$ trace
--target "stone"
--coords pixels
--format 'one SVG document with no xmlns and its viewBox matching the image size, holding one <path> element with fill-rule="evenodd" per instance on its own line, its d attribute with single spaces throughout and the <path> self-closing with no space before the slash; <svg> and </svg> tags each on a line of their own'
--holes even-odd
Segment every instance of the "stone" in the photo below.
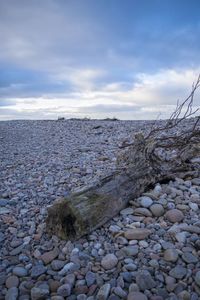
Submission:
<svg viewBox="0 0 200 300">
<path fill-rule="evenodd" d="M 59 260 L 54 260 L 51 262 L 51 266 L 52 270 L 57 271 L 61 270 L 64 266 L 66 263 L 65 261 Z"/>
<path fill-rule="evenodd" d="M 136 276 L 136 282 L 139 287 L 141 291 L 143 291 L 154 288 L 156 285 L 156 283 L 149 272 L 146 270 L 142 271 L 139 271 L 137 275 Z"/>
<path fill-rule="evenodd" d="M 151 217 L 152 215 L 151 211 L 149 209 L 141 207 L 142 208 L 138 208 L 134 209 L 134 215 L 139 216 L 140 216 L 143 215 L 141 216 Z"/>
<path fill-rule="evenodd" d="M 190 252 L 186 252 L 182 255 L 182 259 L 188 264 L 196 263 L 200 260 L 198 258 L 191 253 Z"/>
<path fill-rule="evenodd" d="M 192 210 L 196 212 L 196 210 L 197 212 L 199 208 L 197 204 L 192 202 L 191 203 L 190 201 L 189 206 Z"/>
<path fill-rule="evenodd" d="M 18 298 L 18 291 L 17 287 L 12 287 L 10 288 L 9 288 L 6 294 L 5 299 L 6 300 L 17 300 Z"/>
<path fill-rule="evenodd" d="M 71 285 L 68 283 L 62 285 L 58 288 L 57 293 L 59 295 L 65 297 L 67 297 L 71 295 Z"/>
<path fill-rule="evenodd" d="M 117 257 L 113 254 L 108 254 L 104 257 L 103 258 L 101 262 L 102 267 L 106 270 L 108 270 L 112 269 L 117 265 L 118 261 Z"/>
<path fill-rule="evenodd" d="M 128 296 L 127 300 L 148 300 L 147 296 L 144 294 L 140 292 L 130 292 L 128 295 Z"/>
<path fill-rule="evenodd" d="M 84 294 L 79 294 L 76 299 L 79 300 L 86 300 L 87 298 L 88 297 Z"/>
<path fill-rule="evenodd" d="M 129 207 L 127 208 L 126 208 L 120 211 L 120 213 L 122 216 L 126 216 L 132 214 L 133 214 L 134 211 L 133 208 Z"/>
<path fill-rule="evenodd" d="M 176 262 L 178 258 L 178 251 L 175 249 L 167 249 L 166 251 L 165 249 L 164 256 L 164 260 L 172 262 Z"/>
<path fill-rule="evenodd" d="M 124 234 L 125 238 L 127 238 L 129 240 L 143 240 L 148 237 L 151 233 L 151 231 L 145 228 L 134 228 L 136 229 L 131 229 L 127 230 Z"/>
<path fill-rule="evenodd" d="M 24 247 L 24 244 L 21 245 L 17 247 L 11 251 L 10 250 L 10 255 L 13 256 L 15 256 L 21 253 Z"/>
<path fill-rule="evenodd" d="M 62 276 L 67 274 L 68 272 L 78 270 L 80 267 L 81 266 L 72 262 L 70 262 L 66 264 L 65 265 L 62 270 L 57 273 Z"/>
<path fill-rule="evenodd" d="M 8 289 L 14 287 L 18 287 L 19 283 L 19 278 L 17 276 L 13 275 L 14 276 L 11 276 L 6 279 L 6 286 Z"/>
<path fill-rule="evenodd" d="M 19 277 L 24 277 L 28 275 L 28 271 L 23 267 L 17 266 L 18 267 L 14 267 L 13 272 L 13 274 Z"/>
<path fill-rule="evenodd" d="M 190 293 L 187 291 L 183 291 L 178 294 L 178 299 L 183 300 L 190 300 L 191 298 L 190 297 Z"/>
<path fill-rule="evenodd" d="M 165 216 L 168 220 L 169 221 L 172 223 L 177 223 L 178 221 L 178 223 L 182 221 L 184 219 L 184 215 L 180 210 L 176 209 L 172 209 L 172 210 L 167 211 L 165 215 Z"/>
<path fill-rule="evenodd" d="M 7 207 L 0 207 L 0 215 L 7 214 L 9 214 L 11 212 L 10 209 L 5 208 Z"/>
<path fill-rule="evenodd" d="M 120 299 L 127 299 L 127 294 L 121 287 L 117 286 L 118 287 L 114 288 L 114 292 L 116 295 L 120 297 Z"/>
<path fill-rule="evenodd" d="M 89 270 L 86 274 L 85 279 L 88 287 L 89 287 L 95 283 L 96 279 L 96 274 L 90 271 Z"/>
<path fill-rule="evenodd" d="M 128 256 L 135 256 L 137 255 L 139 251 L 139 247 L 137 246 L 130 246 L 132 245 L 125 247 L 122 249 L 125 255 Z"/>
<path fill-rule="evenodd" d="M 142 207 L 147 208 L 151 206 L 153 202 L 151 198 L 147 196 L 143 196 L 138 199 Z"/>
<path fill-rule="evenodd" d="M 107 300 L 110 292 L 111 286 L 109 283 L 107 283 L 102 286 L 100 288 L 97 294 L 96 299 L 99 300 Z"/>
<path fill-rule="evenodd" d="M 182 279 L 187 273 L 187 269 L 179 265 L 178 265 L 172 269 L 171 270 L 169 273 L 169 275 L 177 279 Z"/>
<path fill-rule="evenodd" d="M 187 232 L 179 232 L 175 234 L 176 241 L 177 240 L 179 243 L 183 243 L 183 245 L 186 241 L 187 236 Z"/>
<path fill-rule="evenodd" d="M 153 215 L 153 216 L 158 217 L 162 216 L 164 213 L 165 212 L 163 206 L 160 204 L 154 204 L 152 205 L 151 205 L 150 209 Z"/>
<path fill-rule="evenodd" d="M 31 273 L 31 277 L 36 278 L 45 273 L 47 269 L 47 268 L 40 264 L 37 265 L 32 267 Z"/>
<path fill-rule="evenodd" d="M 31 300 L 34 300 L 47 299 L 47 298 L 49 295 L 49 290 L 46 286 L 44 287 L 40 286 L 42 287 L 33 287 L 31 290 Z"/>
<path fill-rule="evenodd" d="M 49 264 L 51 262 L 58 256 L 59 252 L 58 248 L 54 248 L 54 249 L 41 255 L 40 259 L 44 262 L 45 265 Z"/>
<path fill-rule="evenodd" d="M 200 271 L 198 271 L 195 276 L 195 280 L 196 284 L 200 287 Z"/>
</svg>

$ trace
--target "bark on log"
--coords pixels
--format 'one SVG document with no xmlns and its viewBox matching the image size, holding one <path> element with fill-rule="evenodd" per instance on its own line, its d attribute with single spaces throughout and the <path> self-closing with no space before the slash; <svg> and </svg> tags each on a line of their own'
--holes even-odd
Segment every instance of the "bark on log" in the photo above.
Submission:
<svg viewBox="0 0 200 300">
<path fill-rule="evenodd" d="M 145 139 L 142 134 L 138 134 L 135 138 L 134 142 L 124 154 L 119 157 L 117 164 L 119 169 L 110 176 L 103 179 L 95 186 L 55 202 L 48 210 L 48 216 L 46 222 L 47 231 L 51 234 L 55 234 L 64 239 L 76 239 L 86 234 L 99 227 L 113 217 L 118 214 L 120 210 L 126 207 L 129 201 L 141 195 L 148 186 L 167 179 L 171 179 L 186 173 L 196 173 L 196 176 L 199 176 L 199 167 L 200 145 L 199 135 L 196 136 L 199 138 L 192 139 L 182 147 L 165 147 L 167 142 L 150 138 Z"/>
</svg>

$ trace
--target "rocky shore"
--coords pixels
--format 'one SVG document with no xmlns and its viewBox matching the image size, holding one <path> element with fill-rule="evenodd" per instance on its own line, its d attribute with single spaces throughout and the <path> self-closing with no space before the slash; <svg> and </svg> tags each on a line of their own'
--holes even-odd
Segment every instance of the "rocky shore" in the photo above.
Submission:
<svg viewBox="0 0 200 300">
<path fill-rule="evenodd" d="M 49 237 L 45 232 L 46 209 L 56 199 L 64 196 L 86 185 L 93 185 L 102 176 L 109 175 L 115 168 L 116 157 L 120 150 L 119 146 L 125 142 L 130 142 L 133 134 L 139 131 L 147 131 L 153 123 L 149 121 L 89 121 L 67 120 L 65 121 L 12 121 L 0 122 L 0 259 L 0 299 L 20 299 L 85 300 L 116 300 L 120 299 L 137 300 L 177 300 L 200 300 L 200 220 L 200 178 L 177 179 L 173 181 L 157 184 L 139 198 L 131 201 L 130 205 L 103 227 L 76 242 L 59 240 L 56 236 Z"/>
</svg>

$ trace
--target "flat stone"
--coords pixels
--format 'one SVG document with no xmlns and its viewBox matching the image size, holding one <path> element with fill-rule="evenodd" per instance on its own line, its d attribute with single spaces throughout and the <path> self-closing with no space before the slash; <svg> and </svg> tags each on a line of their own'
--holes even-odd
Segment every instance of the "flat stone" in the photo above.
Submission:
<svg viewBox="0 0 200 300">
<path fill-rule="evenodd" d="M 103 258 L 101 262 L 102 267 L 106 270 L 112 269 L 117 265 L 118 261 L 117 257 L 113 254 L 108 254 L 104 257 Z"/>
<path fill-rule="evenodd" d="M 72 262 L 70 262 L 66 264 L 65 265 L 62 269 L 62 270 L 57 273 L 62 276 L 67 274 L 67 273 L 71 271 L 75 271 L 79 269 L 80 267 L 81 266 L 77 264 Z"/>
<path fill-rule="evenodd" d="M 162 205 L 160 204 L 154 204 L 152 205 L 151 205 L 150 209 L 153 215 L 153 216 L 158 217 L 162 216 L 163 215 L 165 211 Z"/>
<path fill-rule="evenodd" d="M 0 207 L 3 207 L 9 204 L 9 201 L 5 199 L 0 199 Z"/>
<path fill-rule="evenodd" d="M 118 297 L 119 295 L 120 299 L 127 299 L 127 293 L 119 286 L 118 286 L 114 288 L 114 292 Z"/>
<path fill-rule="evenodd" d="M 19 283 L 19 278 L 16 276 L 15 275 L 8 277 L 6 280 L 6 286 L 8 289 L 12 287 L 18 287 Z"/>
<path fill-rule="evenodd" d="M 18 296 L 18 289 L 16 287 L 12 287 L 10 288 L 9 288 L 6 294 L 5 299 L 6 300 L 17 300 Z"/>
<path fill-rule="evenodd" d="M 31 277 L 36 278 L 45 273 L 47 269 L 47 268 L 42 265 L 38 264 L 38 265 L 32 267 L 31 273 Z"/>
<path fill-rule="evenodd" d="M 0 207 L 0 215 L 5 214 L 7 214 L 11 212 L 8 208 L 2 207 Z"/>
<path fill-rule="evenodd" d="M 141 291 L 143 291 L 154 288 L 156 285 L 156 283 L 149 272 L 145 270 L 143 271 L 139 271 L 137 275 L 136 276 L 136 282 L 139 287 Z"/>
<path fill-rule="evenodd" d="M 51 266 L 52 270 L 57 271 L 61 270 L 64 266 L 66 263 L 65 261 L 59 260 L 54 260 L 51 262 Z"/>
<path fill-rule="evenodd" d="M 14 267 L 13 272 L 13 274 L 19 277 L 24 277 L 28 275 L 28 271 L 23 267 L 17 266 L 18 267 Z"/>
<path fill-rule="evenodd" d="M 180 243 L 185 243 L 186 242 L 187 234 L 186 232 L 179 232 L 175 234 L 175 236 L 176 240 Z"/>
<path fill-rule="evenodd" d="M 152 216 L 152 214 L 149 209 L 141 207 L 142 208 L 138 208 L 134 209 L 134 215 L 138 216 L 142 216 L 141 215 L 143 216 L 150 217 Z"/>
<path fill-rule="evenodd" d="M 90 271 L 89 270 L 86 274 L 85 279 L 88 287 L 89 287 L 95 283 L 96 279 L 96 274 Z"/>
<path fill-rule="evenodd" d="M 136 256 L 138 254 L 139 250 L 138 246 L 126 246 L 128 247 L 124 247 L 122 250 L 126 256 Z"/>
<path fill-rule="evenodd" d="M 192 263 L 196 263 L 200 260 L 198 258 L 191 253 L 189 252 L 185 252 L 182 256 L 182 258 L 185 262 L 189 264 Z"/>
<path fill-rule="evenodd" d="M 182 279 L 187 273 L 187 269 L 183 267 L 178 265 L 179 266 L 174 267 L 176 268 L 171 269 L 171 271 L 169 273 L 170 276 L 175 278 L 178 279 Z"/>
<path fill-rule="evenodd" d="M 45 265 L 49 264 L 51 262 L 58 256 L 59 252 L 58 248 L 54 248 L 54 249 L 48 252 L 47 252 L 42 255 L 41 255 L 40 259 L 44 262 Z"/>
<path fill-rule="evenodd" d="M 190 201 L 189 206 L 193 211 L 198 211 L 199 208 L 198 204 L 191 202 Z"/>
<path fill-rule="evenodd" d="M 62 285 L 58 288 L 57 293 L 59 295 L 65 297 L 67 297 L 71 295 L 71 285 L 68 283 Z"/>
<path fill-rule="evenodd" d="M 150 207 L 153 203 L 153 201 L 150 197 L 146 196 L 143 196 L 138 199 L 142 207 L 146 208 Z"/>
<path fill-rule="evenodd" d="M 172 209 L 172 210 L 167 211 L 165 215 L 165 216 L 169 221 L 173 223 L 180 222 L 184 219 L 184 215 L 183 214 L 180 210 L 176 209 Z"/>
<path fill-rule="evenodd" d="M 129 207 L 127 208 L 126 208 L 120 211 L 120 214 L 124 216 L 128 215 L 133 214 L 134 211 L 133 208 Z"/>
<path fill-rule="evenodd" d="M 167 249 L 166 251 L 165 249 L 164 256 L 164 260 L 174 262 L 176 262 L 178 258 L 178 253 L 176 249 Z"/>
<path fill-rule="evenodd" d="M 151 233 L 151 231 L 145 228 L 136 228 L 134 229 L 130 229 L 124 233 L 125 238 L 127 238 L 129 240 L 143 240 L 148 237 Z"/>
<path fill-rule="evenodd" d="M 31 290 L 31 300 L 36 300 L 47 299 L 49 295 L 49 289 L 44 287 L 33 287 Z"/>
<path fill-rule="evenodd" d="M 10 253 L 11 256 L 15 256 L 21 253 L 24 247 L 23 243 L 22 245 L 19 246 L 12 250 Z"/>
<path fill-rule="evenodd" d="M 100 288 L 97 294 L 96 299 L 99 300 L 107 300 L 110 292 L 111 286 L 109 283 L 107 283 L 102 286 Z"/>
<path fill-rule="evenodd" d="M 147 296 L 144 294 L 140 292 L 130 292 L 128 295 L 128 296 L 127 300 L 148 300 Z"/>
</svg>

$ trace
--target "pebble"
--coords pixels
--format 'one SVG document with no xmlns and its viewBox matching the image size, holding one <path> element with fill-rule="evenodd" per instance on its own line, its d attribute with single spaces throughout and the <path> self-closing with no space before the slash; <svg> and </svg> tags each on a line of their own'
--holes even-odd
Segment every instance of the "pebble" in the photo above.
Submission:
<svg viewBox="0 0 200 300">
<path fill-rule="evenodd" d="M 166 251 L 165 249 L 164 255 L 164 259 L 167 261 L 172 262 L 176 262 L 178 258 L 178 251 L 175 249 L 167 249 Z"/>
<path fill-rule="evenodd" d="M 129 240 L 142 240 L 148 237 L 151 233 L 151 231 L 145 228 L 134 228 L 136 229 L 131 229 L 127 230 L 124 234 L 125 238 L 127 238 Z"/>
<path fill-rule="evenodd" d="M 198 271 L 195 276 L 195 280 L 196 284 L 200 287 L 200 271 Z"/>
<path fill-rule="evenodd" d="M 148 300 L 147 296 L 144 294 L 140 292 L 130 292 L 128 295 L 128 296 L 127 300 Z"/>
<path fill-rule="evenodd" d="M 172 209 L 168 211 L 167 211 L 165 215 L 165 216 L 169 221 L 173 223 L 180 222 L 184 219 L 184 215 L 183 214 L 180 210 L 176 209 Z"/>
<path fill-rule="evenodd" d="M 137 200 L 141 202 L 140 203 L 142 207 L 147 208 L 151 206 L 153 202 L 153 201 L 150 197 L 146 196 L 142 196 L 144 197 L 141 197 Z"/>
<path fill-rule="evenodd" d="M 18 287 L 19 283 L 19 278 L 17 276 L 13 275 L 14 276 L 11 276 L 6 279 L 6 286 L 8 289 L 14 287 Z"/>
<path fill-rule="evenodd" d="M 24 277 L 28 275 L 28 272 L 24 267 L 20 267 L 18 266 L 13 269 L 13 274 L 19 277 Z"/>
<path fill-rule="evenodd" d="M 153 216 L 158 217 L 162 216 L 165 212 L 165 211 L 162 205 L 160 204 L 154 204 L 152 205 L 151 205 L 150 209 L 153 215 Z"/>
<path fill-rule="evenodd" d="M 106 270 L 108 270 L 112 269 L 117 265 L 118 261 L 117 257 L 113 254 L 108 254 L 104 257 L 103 258 L 101 262 L 102 267 Z"/>
<path fill-rule="evenodd" d="M 111 286 L 109 283 L 107 283 L 102 286 L 100 288 L 97 294 L 96 299 L 99 300 L 107 300 L 110 292 Z"/>
<path fill-rule="evenodd" d="M 199 258 L 200 244 L 198 239 L 200 232 L 199 211 L 200 199 L 200 178 L 177 179 L 158 184 L 140 197 L 130 201 L 130 206 L 124 209 L 116 216 L 91 234 L 76 241 L 64 241 L 55 236 L 46 235 L 45 221 L 48 207 L 57 199 L 83 187 L 97 183 L 99 177 L 107 175 L 115 170 L 115 163 L 121 141 L 126 135 L 130 142 L 130 128 L 139 131 L 149 127 L 149 121 L 130 122 L 122 121 L 85 121 L 67 120 L 62 122 L 52 121 L 17 121 L 0 122 L 0 134 L 5 143 L 0 143 L 1 176 L 0 197 L 0 222 L 1 226 L 0 241 L 1 245 L 0 254 L 2 260 L 0 268 L 0 298 L 26 300 L 31 299 L 73 300 L 78 299 L 89 300 L 102 299 L 117 300 L 121 299 L 180 300 L 198 300 L 200 293 L 200 282 L 198 273 L 200 268 Z M 112 260 L 108 259 L 104 268 L 102 263 L 107 255 L 112 255 Z M 20 272 L 14 273 L 15 268 L 22 268 Z M 101 127 L 94 130 L 94 124 Z M 112 134 L 117 131 L 117 135 Z"/>
</svg>

